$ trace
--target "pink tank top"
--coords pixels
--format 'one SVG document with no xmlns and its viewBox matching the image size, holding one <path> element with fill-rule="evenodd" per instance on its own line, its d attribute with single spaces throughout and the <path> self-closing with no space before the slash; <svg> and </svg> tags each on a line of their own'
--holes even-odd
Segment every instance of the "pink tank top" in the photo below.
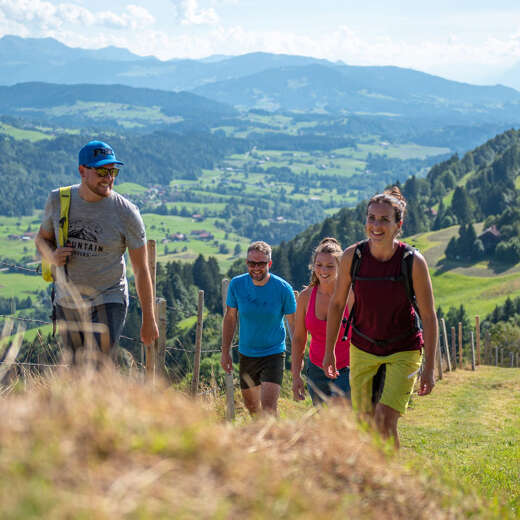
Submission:
<svg viewBox="0 0 520 520">
<path fill-rule="evenodd" d="M 311 339 L 309 353 L 310 361 L 315 365 L 321 367 L 325 353 L 326 339 L 326 320 L 321 320 L 316 317 L 315 311 L 317 286 L 314 286 L 311 295 L 305 318 L 305 325 L 307 330 L 311 335 Z M 349 366 L 349 350 L 351 331 L 349 331 L 348 338 L 344 341 L 342 340 L 348 315 L 348 309 L 346 306 L 337 341 L 335 348 L 336 362 L 336 366 L 338 370 Z"/>
</svg>

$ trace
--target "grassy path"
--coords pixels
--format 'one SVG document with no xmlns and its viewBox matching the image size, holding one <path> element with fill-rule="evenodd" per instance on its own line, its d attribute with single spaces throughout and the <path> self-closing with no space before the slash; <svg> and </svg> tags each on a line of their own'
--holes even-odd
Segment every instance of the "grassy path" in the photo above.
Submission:
<svg viewBox="0 0 520 520">
<path fill-rule="evenodd" d="M 498 517 L 520 518 L 520 369 L 499 368 L 483 366 L 476 373 L 462 369 L 448 375 L 438 383 L 433 394 L 426 398 L 415 397 L 410 411 L 401 422 L 400 429 L 403 455 L 410 465 L 432 479 L 440 479 L 451 487 L 459 488 L 461 493 L 471 489 L 496 503 Z"/>
</svg>

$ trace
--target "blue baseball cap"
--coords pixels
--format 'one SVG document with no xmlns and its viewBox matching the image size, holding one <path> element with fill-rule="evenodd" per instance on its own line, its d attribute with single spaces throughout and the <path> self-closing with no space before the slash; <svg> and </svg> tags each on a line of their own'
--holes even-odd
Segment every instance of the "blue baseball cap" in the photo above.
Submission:
<svg viewBox="0 0 520 520">
<path fill-rule="evenodd" d="M 79 153 L 79 165 L 83 165 L 92 168 L 100 167 L 111 163 L 122 165 L 125 163 L 117 160 L 113 149 L 107 144 L 101 141 L 91 141 L 82 148 Z"/>
</svg>

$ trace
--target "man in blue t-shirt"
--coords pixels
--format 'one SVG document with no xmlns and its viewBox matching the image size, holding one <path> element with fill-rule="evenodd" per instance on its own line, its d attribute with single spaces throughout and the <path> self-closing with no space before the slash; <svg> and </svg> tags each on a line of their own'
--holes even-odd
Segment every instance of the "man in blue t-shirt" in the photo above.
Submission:
<svg viewBox="0 0 520 520">
<path fill-rule="evenodd" d="M 277 404 L 283 377 L 285 354 L 285 337 L 284 316 L 286 316 L 292 336 L 294 314 L 296 310 L 296 302 L 292 287 L 283 279 L 269 272 L 271 265 L 271 248 L 267 243 L 260 241 L 251 244 L 248 249 L 246 261 L 248 272 L 232 279 L 229 286 L 223 323 L 221 365 L 228 374 L 232 371 L 231 345 L 238 318 L 239 324 L 239 362 L 240 384 L 245 404 L 252 416 L 261 410 L 275 415 L 277 412 Z"/>
</svg>

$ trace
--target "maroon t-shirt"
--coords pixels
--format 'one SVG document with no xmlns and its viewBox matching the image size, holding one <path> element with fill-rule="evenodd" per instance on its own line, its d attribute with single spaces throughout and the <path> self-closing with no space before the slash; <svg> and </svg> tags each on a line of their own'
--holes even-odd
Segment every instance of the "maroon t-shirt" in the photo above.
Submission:
<svg viewBox="0 0 520 520">
<path fill-rule="evenodd" d="M 421 331 L 417 330 L 415 310 L 408 298 L 404 284 L 400 281 L 402 256 L 405 250 L 405 244 L 400 242 L 398 247 L 392 258 L 387 261 L 379 261 L 372 256 L 367 242 L 362 247 L 362 256 L 354 285 L 355 304 L 354 315 L 354 324 L 351 341 L 357 348 L 376 355 L 388 355 L 396 352 L 421 349 L 424 343 Z M 374 340 L 378 340 L 384 342 L 376 344 L 362 337 L 360 333 Z M 391 276 L 396 280 L 380 280 Z"/>
</svg>

